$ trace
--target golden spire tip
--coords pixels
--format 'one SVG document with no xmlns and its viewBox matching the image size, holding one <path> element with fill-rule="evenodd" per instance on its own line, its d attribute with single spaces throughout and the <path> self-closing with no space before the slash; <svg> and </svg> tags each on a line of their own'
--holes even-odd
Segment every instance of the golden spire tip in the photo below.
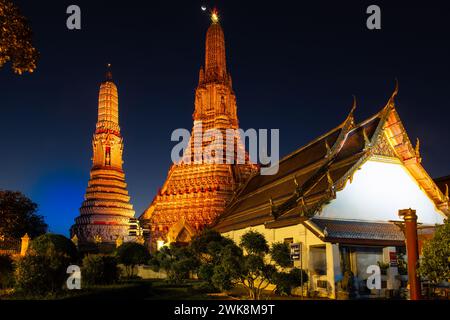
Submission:
<svg viewBox="0 0 450 320">
<path fill-rule="evenodd" d="M 107 65 L 106 80 L 107 81 L 112 81 L 112 76 L 111 65 L 109 62 Z"/>
<path fill-rule="evenodd" d="M 211 20 L 213 24 L 214 22 L 214 24 L 219 22 L 219 17 L 218 10 L 215 8 L 214 8 L 211 13 Z"/>
</svg>

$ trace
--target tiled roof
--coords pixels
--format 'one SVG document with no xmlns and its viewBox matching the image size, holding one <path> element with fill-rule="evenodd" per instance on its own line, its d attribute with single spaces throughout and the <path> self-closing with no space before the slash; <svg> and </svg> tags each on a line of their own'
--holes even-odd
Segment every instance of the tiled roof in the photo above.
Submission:
<svg viewBox="0 0 450 320">
<path fill-rule="evenodd" d="M 357 240 L 391 242 L 404 242 L 404 235 L 399 226 L 389 222 L 376 222 L 356 221 L 313 218 L 311 222 L 315 224 L 325 235 L 325 241 L 330 241 L 337 240 L 341 243 L 349 240 L 353 242 L 359 241 Z"/>
</svg>

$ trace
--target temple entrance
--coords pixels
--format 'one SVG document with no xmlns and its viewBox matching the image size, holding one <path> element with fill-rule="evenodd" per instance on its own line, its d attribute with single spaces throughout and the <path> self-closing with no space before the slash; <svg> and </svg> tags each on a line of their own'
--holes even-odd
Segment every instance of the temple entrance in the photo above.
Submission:
<svg viewBox="0 0 450 320">
<path fill-rule="evenodd" d="M 175 243 L 179 245 L 187 245 L 192 239 L 195 234 L 196 233 L 194 228 L 193 228 L 188 224 L 184 218 L 182 218 L 168 230 L 168 243 Z"/>
</svg>

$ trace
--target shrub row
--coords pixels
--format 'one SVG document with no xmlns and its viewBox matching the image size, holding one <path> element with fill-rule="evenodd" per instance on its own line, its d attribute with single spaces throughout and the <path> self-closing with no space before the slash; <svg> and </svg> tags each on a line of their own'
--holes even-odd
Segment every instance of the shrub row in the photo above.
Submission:
<svg viewBox="0 0 450 320">
<path fill-rule="evenodd" d="M 76 247 L 70 240 L 61 235 L 45 234 L 32 240 L 27 254 L 14 262 L 10 256 L 0 256 L 0 289 L 15 287 L 18 296 L 44 296 L 60 292 L 65 289 L 66 281 L 69 276 L 66 269 L 71 265 L 80 265 L 80 257 Z M 149 253 L 145 247 L 136 243 L 124 243 L 114 255 L 94 254 L 88 254 L 81 259 L 82 288 L 88 285 L 105 285 L 112 284 L 118 281 L 121 273 L 117 263 L 125 264 L 125 277 L 134 277 L 133 271 L 136 265 L 146 263 L 150 257 Z"/>
</svg>

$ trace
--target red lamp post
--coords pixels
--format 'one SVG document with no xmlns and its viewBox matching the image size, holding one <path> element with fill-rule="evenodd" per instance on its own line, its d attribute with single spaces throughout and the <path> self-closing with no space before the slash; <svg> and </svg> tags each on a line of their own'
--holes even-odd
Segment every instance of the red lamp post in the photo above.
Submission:
<svg viewBox="0 0 450 320">
<path fill-rule="evenodd" d="M 411 209 L 407 209 L 403 210 L 399 210 L 399 216 L 404 219 L 404 231 L 406 240 L 406 244 L 408 261 L 408 274 L 410 290 L 410 300 L 420 300 L 421 296 L 421 287 L 420 282 L 417 271 L 417 265 L 419 257 L 418 247 L 417 224 L 417 218 L 416 211 Z"/>
</svg>

